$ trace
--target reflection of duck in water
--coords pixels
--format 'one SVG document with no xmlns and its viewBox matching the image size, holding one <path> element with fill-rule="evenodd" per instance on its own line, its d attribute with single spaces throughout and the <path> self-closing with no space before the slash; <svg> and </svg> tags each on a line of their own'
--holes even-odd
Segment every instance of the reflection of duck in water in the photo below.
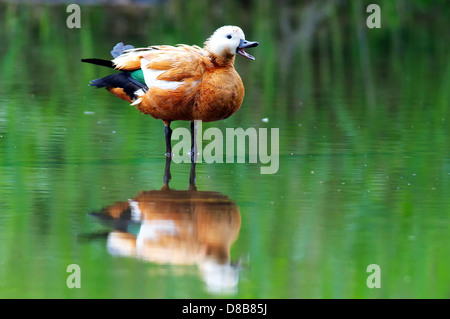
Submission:
<svg viewBox="0 0 450 319">
<path fill-rule="evenodd" d="M 209 290 L 213 292 L 232 292 L 237 288 L 238 276 L 238 268 L 230 264 L 230 248 L 233 242 L 237 239 L 241 224 L 241 218 L 238 208 L 234 202 L 226 196 L 217 192 L 203 191 L 196 191 L 194 185 L 190 185 L 191 190 L 182 191 L 169 189 L 168 184 L 164 184 L 162 190 L 142 191 L 133 198 L 123 202 L 118 202 L 105 208 L 99 213 L 93 214 L 102 220 L 113 224 L 116 229 L 108 234 L 107 245 L 109 252 L 114 255 L 130 256 L 161 264 L 184 265 L 198 265 Z M 191 181 L 195 180 L 192 175 L 196 164 L 191 165 Z M 166 175 L 168 170 L 166 165 Z"/>
</svg>

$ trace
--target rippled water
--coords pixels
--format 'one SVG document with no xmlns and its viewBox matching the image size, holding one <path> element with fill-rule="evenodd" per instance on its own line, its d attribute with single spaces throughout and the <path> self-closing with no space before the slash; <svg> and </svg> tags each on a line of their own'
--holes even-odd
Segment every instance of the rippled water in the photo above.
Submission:
<svg viewBox="0 0 450 319">
<path fill-rule="evenodd" d="M 215 22 L 201 20 L 188 32 L 179 19 L 184 5 L 150 7 L 147 14 L 167 13 L 158 20 L 144 20 L 144 12 L 133 18 L 126 8 L 82 7 L 84 25 L 79 31 L 64 28 L 64 5 L 39 9 L 0 3 L 0 35 L 6 44 L 0 51 L 0 297 L 51 298 L 198 298 L 221 297 L 256 298 L 450 298 L 449 220 L 450 162 L 449 98 L 450 70 L 443 28 L 448 12 L 430 9 L 437 19 L 406 24 L 399 32 L 391 16 L 380 31 L 361 28 L 353 5 L 336 6 L 307 39 L 291 43 L 295 48 L 288 52 L 288 42 L 297 38 L 277 24 L 288 14 L 283 6 L 275 10 L 271 1 L 263 1 L 253 8 L 261 18 L 246 22 L 220 14 Z M 119 40 L 138 45 L 166 43 L 201 43 L 218 24 L 243 24 L 247 37 L 261 42 L 260 46 L 251 50 L 257 61 L 237 58 L 236 67 L 243 79 L 247 92 L 242 108 L 228 120 L 204 124 L 205 128 L 279 128 L 279 170 L 275 175 L 260 175 L 261 163 L 198 163 L 196 167 L 196 191 L 190 183 L 191 164 L 172 164 L 170 187 L 162 183 L 166 165 L 163 123 L 142 114 L 105 91 L 86 86 L 91 79 L 108 74 L 99 67 L 79 63 L 83 57 L 107 58 L 110 48 Z M 378 264 L 381 271 L 381 288 L 367 288 L 368 265 Z M 67 288 L 68 266 L 77 263 L 81 271 L 81 288 Z M 292 7 L 292 27 L 299 23 L 306 7 Z M 188 16 L 208 10 L 217 15 L 217 7 L 191 7 Z M 244 15 L 249 10 L 231 2 L 230 7 L 236 6 Z M 140 22 L 144 30 L 131 29 L 131 24 Z M 189 127 L 188 123 L 174 123 L 173 127 Z M 111 24 L 112 19 L 122 16 L 124 21 Z M 316 12 L 320 17 L 320 7 L 311 6 Z M 412 8 L 407 14 L 418 14 Z"/>
</svg>

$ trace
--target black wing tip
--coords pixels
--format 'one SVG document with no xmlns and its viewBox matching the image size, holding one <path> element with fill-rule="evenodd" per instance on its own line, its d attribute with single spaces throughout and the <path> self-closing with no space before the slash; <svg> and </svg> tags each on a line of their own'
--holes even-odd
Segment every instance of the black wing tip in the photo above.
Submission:
<svg viewBox="0 0 450 319">
<path fill-rule="evenodd" d="M 122 88 L 125 93 L 132 99 L 136 98 L 135 97 L 135 92 L 140 89 L 142 89 L 145 91 L 148 89 L 146 85 L 134 80 L 128 72 L 118 72 L 120 73 L 115 73 L 102 78 L 91 80 L 89 86 L 100 88 L 107 87 Z"/>
<path fill-rule="evenodd" d="M 90 80 L 89 86 L 100 88 L 106 87 L 110 85 L 109 84 L 108 79 L 105 80 L 105 78 L 98 78 L 100 79 L 95 79 L 91 81 Z"/>
</svg>

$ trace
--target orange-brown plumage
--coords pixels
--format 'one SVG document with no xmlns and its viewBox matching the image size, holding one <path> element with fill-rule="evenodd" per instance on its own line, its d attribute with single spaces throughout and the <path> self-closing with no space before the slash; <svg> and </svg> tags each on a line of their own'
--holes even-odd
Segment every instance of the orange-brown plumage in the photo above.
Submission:
<svg viewBox="0 0 450 319">
<path fill-rule="evenodd" d="M 132 103 L 132 101 L 131 99 L 125 92 L 122 88 L 117 88 L 113 87 L 109 86 L 111 87 L 107 87 L 107 90 L 111 93 L 120 98 L 130 103 Z"/>
<path fill-rule="evenodd" d="M 190 70 L 189 77 L 183 78 L 179 78 L 180 74 L 176 74 L 178 81 L 182 81 L 185 83 L 174 89 L 164 89 L 157 87 L 149 87 L 149 90 L 142 97 L 142 101 L 136 106 L 141 112 L 152 115 L 155 118 L 167 121 L 183 120 L 188 121 L 201 120 L 207 122 L 223 119 L 228 117 L 239 109 L 242 103 L 244 96 L 244 87 L 241 79 L 233 67 L 222 67 L 201 61 L 201 66 L 192 65 L 202 72 L 192 72 L 193 68 L 186 67 L 186 73 Z M 175 77 L 171 79 L 167 74 L 163 73 L 164 77 L 159 76 L 158 80 L 175 81 Z"/>
</svg>

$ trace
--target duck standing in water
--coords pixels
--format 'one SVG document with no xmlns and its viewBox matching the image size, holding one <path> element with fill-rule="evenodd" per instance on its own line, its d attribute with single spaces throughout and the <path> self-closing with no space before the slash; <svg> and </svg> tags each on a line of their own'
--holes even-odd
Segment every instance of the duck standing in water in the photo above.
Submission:
<svg viewBox="0 0 450 319">
<path fill-rule="evenodd" d="M 241 79 L 234 67 L 236 53 L 253 60 L 253 56 L 244 51 L 244 49 L 257 46 L 258 42 L 247 41 L 242 30 L 236 26 L 223 26 L 215 31 L 211 37 L 206 40 L 203 47 L 183 45 L 172 46 L 166 45 L 151 46 L 146 48 L 135 48 L 129 45 L 125 46 L 121 43 L 117 44 L 111 52 L 114 58 L 112 61 L 99 59 L 85 59 L 81 61 L 110 67 L 122 71 L 102 78 L 91 81 L 90 85 L 101 88 L 105 87 L 110 92 L 136 106 L 138 110 L 155 118 L 163 120 L 165 125 L 166 155 L 170 158 L 172 154 L 171 147 L 171 131 L 170 122 L 178 120 L 190 121 L 193 140 L 194 120 L 200 120 L 206 122 L 215 121 L 227 118 L 236 112 L 241 106 L 244 96 L 244 87 Z"/>
</svg>

